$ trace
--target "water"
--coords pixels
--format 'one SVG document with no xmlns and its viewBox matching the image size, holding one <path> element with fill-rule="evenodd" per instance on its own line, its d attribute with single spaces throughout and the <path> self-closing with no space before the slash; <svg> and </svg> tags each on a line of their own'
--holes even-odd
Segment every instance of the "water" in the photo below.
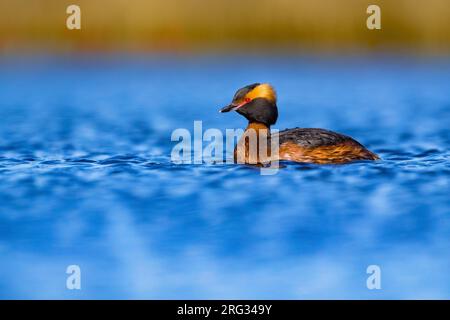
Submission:
<svg viewBox="0 0 450 320">
<path fill-rule="evenodd" d="M 450 298 L 450 219 L 449 215 L 450 139 L 450 59 L 421 61 L 392 56 L 370 59 L 291 57 L 252 57 L 154 58 L 118 56 L 107 58 L 93 57 L 71 58 L 4 58 L 0 65 L 0 298 L 352 298 Z M 305 165 L 289 163 L 274 176 L 261 176 L 257 169 L 233 165 L 176 165 L 170 162 L 171 134 L 175 128 L 193 129 L 193 120 L 203 120 L 203 128 L 243 128 L 246 121 L 236 114 L 218 114 L 218 108 L 228 103 L 236 89 L 248 83 L 270 81 L 278 89 L 280 116 L 276 128 L 303 127 L 322 127 L 351 135 L 381 156 L 383 161 L 334 166 Z M 79 265 L 82 272 L 82 290 L 66 290 L 67 265 Z M 381 269 L 381 290 L 367 290 L 368 265 L 378 265 Z"/>
</svg>

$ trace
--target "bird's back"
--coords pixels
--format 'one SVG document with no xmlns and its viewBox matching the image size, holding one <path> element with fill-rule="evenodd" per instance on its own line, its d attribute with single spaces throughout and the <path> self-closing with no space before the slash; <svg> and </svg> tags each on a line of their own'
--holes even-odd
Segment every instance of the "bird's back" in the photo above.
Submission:
<svg viewBox="0 0 450 320">
<path fill-rule="evenodd" d="M 295 128 L 291 129 L 286 129 L 279 132 L 279 143 L 282 144 L 288 142 L 294 143 L 304 147 L 314 147 L 331 145 L 335 145 L 341 143 L 347 142 L 354 143 L 361 146 L 357 141 L 350 137 L 342 134 L 327 130 L 318 128 Z"/>
</svg>

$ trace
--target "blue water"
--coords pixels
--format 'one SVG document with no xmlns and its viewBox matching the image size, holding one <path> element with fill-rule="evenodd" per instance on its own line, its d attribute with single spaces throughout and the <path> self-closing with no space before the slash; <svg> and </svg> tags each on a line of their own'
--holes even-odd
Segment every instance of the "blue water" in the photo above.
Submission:
<svg viewBox="0 0 450 320">
<path fill-rule="evenodd" d="M 450 59 L 417 60 L 398 57 L 357 58 L 305 57 L 203 57 L 198 58 L 117 56 L 106 58 L 85 56 L 74 58 L 2 58 L 0 69 L 0 298 L 274 298 L 299 299 L 322 298 L 450 298 Z M 243 128 L 246 123 L 238 114 L 218 114 L 218 109 L 229 102 L 236 89 L 246 84 L 265 81 L 273 83 L 278 91 L 280 116 L 276 128 L 303 127 L 321 127 L 351 135 L 382 157 L 383 161 L 334 166 L 322 166 L 288 163 L 274 176 L 262 176 L 257 169 L 234 165 L 177 165 L 170 162 L 171 132 L 178 127 L 193 130 L 193 120 L 203 120 L 203 128 Z M 81 290 L 68 290 L 66 269 L 70 264 L 81 267 Z M 378 265 L 381 270 L 381 290 L 369 290 L 366 286 L 368 265 Z"/>
</svg>

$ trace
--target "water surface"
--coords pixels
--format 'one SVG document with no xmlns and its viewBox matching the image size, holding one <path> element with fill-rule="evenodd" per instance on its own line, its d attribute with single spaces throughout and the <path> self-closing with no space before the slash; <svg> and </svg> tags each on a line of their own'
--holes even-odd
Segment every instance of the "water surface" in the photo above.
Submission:
<svg viewBox="0 0 450 320">
<path fill-rule="evenodd" d="M 111 58 L 4 58 L 0 65 L 0 298 L 274 298 L 298 299 L 321 298 L 450 298 L 450 219 L 449 215 L 450 141 L 450 60 L 419 61 L 397 57 L 370 59 L 291 57 L 207 57 L 191 59 L 118 56 Z M 193 129 L 193 120 L 203 120 L 203 128 L 243 128 L 246 121 L 236 114 L 219 114 L 217 109 L 229 102 L 237 87 L 261 81 L 274 83 L 278 91 L 280 115 L 276 128 L 303 127 L 321 127 L 351 135 L 382 157 L 383 161 L 334 166 L 321 166 L 284 163 L 285 168 L 272 176 L 261 176 L 257 169 L 233 165 L 177 165 L 170 162 L 171 134 L 175 128 Z M 66 290 L 66 266 L 78 264 L 82 271 L 82 291 Z M 382 290 L 368 290 L 366 268 L 374 264 L 380 266 L 382 273 Z"/>
</svg>

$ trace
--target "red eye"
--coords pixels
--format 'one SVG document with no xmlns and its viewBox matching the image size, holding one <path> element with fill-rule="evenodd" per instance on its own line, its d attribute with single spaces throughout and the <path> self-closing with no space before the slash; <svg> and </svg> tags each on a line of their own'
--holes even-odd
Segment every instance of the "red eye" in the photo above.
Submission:
<svg viewBox="0 0 450 320">
<path fill-rule="evenodd" d="M 247 103 L 251 101 L 251 99 L 249 98 L 245 98 L 245 102 Z"/>
</svg>

